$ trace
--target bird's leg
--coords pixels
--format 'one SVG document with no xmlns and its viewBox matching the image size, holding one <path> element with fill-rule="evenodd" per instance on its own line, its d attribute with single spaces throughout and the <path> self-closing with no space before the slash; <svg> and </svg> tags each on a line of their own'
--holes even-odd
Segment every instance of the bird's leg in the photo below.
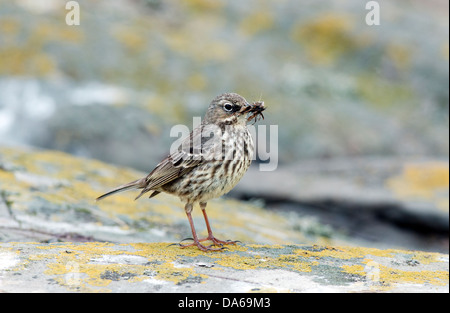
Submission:
<svg viewBox="0 0 450 313">
<path fill-rule="evenodd" d="M 187 203 L 185 207 L 185 211 L 188 218 L 192 233 L 193 239 L 194 242 L 192 244 L 188 244 L 182 245 L 184 244 L 177 244 L 182 248 L 184 248 L 192 246 L 197 246 L 200 250 L 205 251 L 220 251 L 224 249 L 222 248 L 214 248 L 210 246 L 205 246 L 201 244 L 199 239 L 198 239 L 192 218 L 191 213 L 193 207 L 192 203 Z"/>
<path fill-rule="evenodd" d="M 205 202 L 200 202 L 200 207 L 202 211 L 205 221 L 208 233 L 208 237 L 206 238 L 199 239 L 200 242 L 209 240 L 213 242 L 215 245 L 219 245 L 234 244 L 238 243 L 240 241 L 225 240 L 227 241 L 220 240 L 214 237 L 210 226 L 208 218 L 206 212 L 206 207 L 207 203 Z"/>
</svg>

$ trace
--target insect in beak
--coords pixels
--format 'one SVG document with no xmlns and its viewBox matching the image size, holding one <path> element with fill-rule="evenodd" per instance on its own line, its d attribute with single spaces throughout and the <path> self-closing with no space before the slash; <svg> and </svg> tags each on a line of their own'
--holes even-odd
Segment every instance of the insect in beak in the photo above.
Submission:
<svg viewBox="0 0 450 313">
<path fill-rule="evenodd" d="M 246 112 L 251 113 L 248 115 L 250 115 L 247 119 L 247 121 L 251 121 L 254 117 L 254 121 L 253 124 L 254 124 L 259 120 L 262 118 L 264 121 L 264 116 L 262 112 L 266 109 L 266 108 L 263 101 L 257 101 L 253 103 L 253 104 L 246 108 Z"/>
</svg>

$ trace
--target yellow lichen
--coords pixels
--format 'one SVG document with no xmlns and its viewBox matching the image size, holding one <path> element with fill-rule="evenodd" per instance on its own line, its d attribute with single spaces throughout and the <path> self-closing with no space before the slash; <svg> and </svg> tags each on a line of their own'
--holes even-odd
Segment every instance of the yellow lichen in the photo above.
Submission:
<svg viewBox="0 0 450 313">
<path fill-rule="evenodd" d="M 210 13 L 212 11 L 222 9 L 226 3 L 222 0 L 192 0 L 190 1 L 183 1 L 182 3 L 185 7 L 190 9 L 194 11 L 206 11 Z"/>
<path fill-rule="evenodd" d="M 5 17 L 1 19 L 0 20 L 0 32 L 3 38 L 5 36 L 7 39 L 9 36 L 13 36 L 17 35 L 21 27 L 20 22 L 12 18 Z"/>
<path fill-rule="evenodd" d="M 14 174 L 10 172 L 5 171 L 0 169 L 0 183 L 3 182 L 7 182 L 12 181 L 16 178 L 14 178 Z"/>
<path fill-rule="evenodd" d="M 393 287 L 397 284 L 403 284 L 407 283 L 414 284 L 428 284 L 440 286 L 444 286 L 448 284 L 449 277 L 449 273 L 444 271 L 438 271 L 422 270 L 418 271 L 408 270 L 404 270 L 386 266 L 373 261 L 369 259 L 365 259 L 362 264 L 347 265 L 343 265 L 342 269 L 347 273 L 363 276 L 372 282 L 379 284 L 380 287 Z"/>
<path fill-rule="evenodd" d="M 298 255 L 294 254 L 283 254 L 276 256 L 268 256 L 263 253 L 254 252 L 250 255 L 243 255 L 236 253 L 223 255 L 221 254 L 211 255 L 211 258 L 217 259 L 215 263 L 222 266 L 241 270 L 264 269 L 268 269 L 283 268 L 293 270 L 300 272 L 310 272 L 312 266 L 318 265 L 318 263 L 314 261 L 304 260 L 299 259 Z M 274 249 L 281 249 L 283 246 L 275 246 L 277 247 L 270 246 L 250 245 L 248 246 L 234 246 L 230 247 L 230 250 L 235 251 L 248 251 L 248 248 L 263 248 L 271 250 Z"/>
<path fill-rule="evenodd" d="M 228 269 L 245 271 L 263 269 L 283 269 L 300 273 L 314 271 L 315 266 L 324 265 L 340 268 L 343 273 L 362 276 L 366 279 L 365 285 L 375 292 L 392 289 L 398 284 L 427 284 L 437 286 L 444 286 L 448 284 L 448 271 L 438 270 L 415 270 L 414 265 L 408 269 L 388 266 L 390 258 L 407 256 L 420 262 L 441 262 L 442 254 L 411 251 L 391 250 L 387 251 L 374 249 L 339 247 L 297 247 L 283 246 L 273 247 L 269 245 L 231 246 L 225 252 L 205 253 L 194 247 L 182 249 L 163 243 L 150 243 L 116 244 L 96 242 L 90 242 L 81 244 L 66 243 L 44 244 L 35 243 L 31 245 L 44 252 L 29 254 L 15 267 L 21 271 L 35 262 L 46 262 L 47 269 L 43 272 L 60 285 L 72 291 L 99 292 L 109 292 L 113 281 L 119 280 L 123 283 L 134 283 L 150 279 L 160 283 L 182 284 L 194 281 L 198 283 L 207 282 L 209 275 L 198 272 L 192 262 L 197 258 L 208 258 L 215 266 L 211 269 L 217 271 Z M 138 263 L 128 262 L 130 256 L 138 257 Z M 7 251 L 14 251 L 14 243 L 9 244 L 13 246 Z"/>
<path fill-rule="evenodd" d="M 444 260 L 440 259 L 444 256 L 443 255 L 439 253 L 425 252 L 418 251 L 414 251 L 413 253 L 412 251 L 412 260 L 416 260 L 417 261 L 421 264 L 429 264 L 439 262 L 444 262 Z M 447 259 L 448 261 L 448 257 L 447 255 Z"/>
<path fill-rule="evenodd" d="M 410 67 L 411 61 L 411 55 L 410 48 L 402 45 L 398 44 L 391 43 L 391 44 L 387 46 L 387 49 L 386 54 L 392 59 L 394 63 L 399 69 L 404 70 L 408 69 Z"/>
<path fill-rule="evenodd" d="M 122 44 L 129 49 L 130 52 L 135 53 L 142 51 L 145 47 L 146 43 L 144 34 L 140 34 L 136 32 L 136 27 L 132 27 L 119 25 L 112 29 L 112 35 Z"/>
<path fill-rule="evenodd" d="M 240 30 L 247 35 L 252 36 L 258 33 L 272 28 L 274 24 L 275 20 L 273 14 L 267 9 L 259 10 L 252 13 L 244 19 L 242 21 L 240 25 Z"/>
<path fill-rule="evenodd" d="M 117 250 L 114 244 L 106 243 L 90 242 L 82 244 L 53 244 L 37 247 L 43 249 L 49 250 L 46 254 L 30 255 L 29 260 L 39 260 L 45 257 L 48 261 L 47 265 L 48 269 L 43 273 L 53 276 L 58 283 L 70 289 L 76 288 L 83 291 L 110 291 L 103 288 L 108 286 L 112 281 L 108 275 L 117 275 L 118 279 L 125 276 L 127 281 L 131 283 L 151 278 L 144 272 L 153 271 L 154 275 L 152 278 L 177 284 L 192 276 L 198 276 L 205 279 L 205 276 L 196 273 L 192 268 L 175 266 L 174 263 L 180 255 L 191 256 L 195 256 L 203 253 L 197 249 L 189 249 L 181 250 L 177 247 L 168 247 L 168 243 L 156 244 L 138 244 L 122 245 L 123 247 L 132 246 L 136 251 Z M 105 256 L 112 256 L 114 255 L 129 255 L 147 257 L 149 265 L 129 264 L 118 263 L 106 264 L 92 262 Z M 52 254 L 51 250 L 57 248 L 64 249 Z"/>
<path fill-rule="evenodd" d="M 387 257 L 391 256 L 398 250 L 391 249 L 387 249 L 383 250 L 372 248 L 350 247 L 336 247 L 324 246 L 326 247 L 318 246 L 313 246 L 313 249 L 299 249 L 295 251 L 298 255 L 305 257 L 313 257 L 319 259 L 326 257 L 330 257 L 338 259 L 342 259 L 346 260 L 356 258 L 363 258 L 368 255 Z"/>
<path fill-rule="evenodd" d="M 312 61 L 321 64 L 332 64 L 338 58 L 352 51 L 360 45 L 359 39 L 353 38 L 351 31 L 354 26 L 354 18 L 348 15 L 332 13 L 324 14 L 315 20 L 309 21 L 302 21 L 295 25 L 291 34 L 292 39 L 302 44 L 305 49 L 308 56 Z"/>
<path fill-rule="evenodd" d="M 208 84 L 207 78 L 202 74 L 197 72 L 188 77 L 187 83 L 190 89 L 193 90 L 199 91 L 204 90 L 207 86 L 207 82 Z"/>
<path fill-rule="evenodd" d="M 445 162 L 425 162 L 427 163 L 407 164 L 400 175 L 391 178 L 386 181 L 386 184 L 389 189 L 393 191 L 396 196 L 403 199 L 416 199 L 433 201 L 440 209 L 448 211 L 449 195 L 448 196 L 449 185 L 449 164 Z"/>
</svg>

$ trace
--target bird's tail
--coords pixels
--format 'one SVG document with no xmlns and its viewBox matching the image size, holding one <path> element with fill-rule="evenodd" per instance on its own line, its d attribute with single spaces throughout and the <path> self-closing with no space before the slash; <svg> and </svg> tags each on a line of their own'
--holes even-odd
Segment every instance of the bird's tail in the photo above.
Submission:
<svg viewBox="0 0 450 313">
<path fill-rule="evenodd" d="M 117 193 L 133 189 L 142 188 L 142 179 L 138 179 L 138 180 L 122 185 L 96 198 L 96 201 L 102 200 L 102 199 Z"/>
</svg>

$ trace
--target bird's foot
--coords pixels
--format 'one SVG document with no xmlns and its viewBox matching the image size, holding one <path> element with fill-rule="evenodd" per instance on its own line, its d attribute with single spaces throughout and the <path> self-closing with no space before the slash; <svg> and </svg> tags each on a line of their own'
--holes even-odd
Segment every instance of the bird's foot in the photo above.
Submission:
<svg viewBox="0 0 450 313">
<path fill-rule="evenodd" d="M 205 241 L 212 241 L 214 245 L 219 246 L 227 245 L 231 244 L 235 245 L 234 244 L 240 243 L 240 241 L 236 240 L 237 241 L 227 240 L 226 241 L 220 240 L 211 235 L 206 238 L 199 239 L 200 242 Z"/>
<path fill-rule="evenodd" d="M 176 244 L 171 244 L 173 245 L 177 245 L 181 248 L 183 249 L 189 247 L 195 246 L 199 248 L 201 250 L 205 252 L 210 251 L 222 251 L 228 248 L 222 246 L 222 244 L 217 244 L 221 246 L 222 247 L 218 248 L 213 247 L 213 245 L 206 246 L 201 244 L 200 241 L 203 241 L 207 239 L 201 240 L 203 239 L 197 240 L 196 240 L 192 238 L 186 238 Z M 180 243 L 186 240 L 193 240 L 194 242 L 190 244 L 182 244 Z"/>
</svg>

